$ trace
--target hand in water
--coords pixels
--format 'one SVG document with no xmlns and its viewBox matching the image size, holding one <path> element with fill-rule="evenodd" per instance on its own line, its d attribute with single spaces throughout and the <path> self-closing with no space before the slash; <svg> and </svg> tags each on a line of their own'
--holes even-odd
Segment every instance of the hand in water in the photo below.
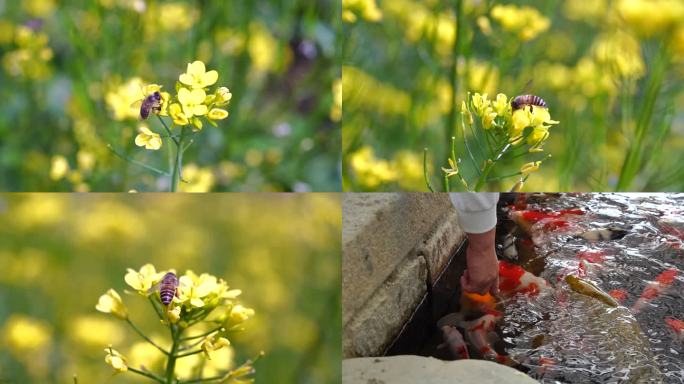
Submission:
<svg viewBox="0 0 684 384">
<path fill-rule="evenodd" d="M 495 251 L 495 228 L 489 231 L 479 234 L 467 233 L 469 243 L 466 252 L 467 264 L 467 268 L 461 278 L 461 283 L 463 291 L 473 292 L 481 294 L 490 293 L 494 295 L 498 295 L 498 281 L 499 271 L 498 262 Z"/>
</svg>

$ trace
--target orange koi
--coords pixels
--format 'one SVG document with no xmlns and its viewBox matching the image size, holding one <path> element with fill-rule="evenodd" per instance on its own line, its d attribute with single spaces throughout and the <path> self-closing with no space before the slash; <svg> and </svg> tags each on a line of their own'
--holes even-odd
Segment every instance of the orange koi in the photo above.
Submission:
<svg viewBox="0 0 684 384">
<path fill-rule="evenodd" d="M 610 291 L 609 290 L 608 294 L 621 304 L 627 299 L 628 295 L 627 291 L 624 289 L 614 289 Z"/>
<path fill-rule="evenodd" d="M 548 288 L 549 286 L 548 282 L 544 279 L 536 276 L 517 265 L 501 260 L 499 263 L 499 289 L 502 294 L 513 295 L 517 293 L 522 293 L 534 296 L 538 294 L 539 292 Z"/>
<path fill-rule="evenodd" d="M 664 318 L 667 325 L 671 328 L 675 335 L 678 340 L 684 342 L 684 321 L 678 319 L 673 317 Z"/>
<path fill-rule="evenodd" d="M 646 287 L 632 308 L 633 313 L 637 313 L 650 302 L 664 293 L 671 285 L 678 274 L 678 270 L 675 268 L 670 268 L 661 273 L 650 283 Z"/>
</svg>

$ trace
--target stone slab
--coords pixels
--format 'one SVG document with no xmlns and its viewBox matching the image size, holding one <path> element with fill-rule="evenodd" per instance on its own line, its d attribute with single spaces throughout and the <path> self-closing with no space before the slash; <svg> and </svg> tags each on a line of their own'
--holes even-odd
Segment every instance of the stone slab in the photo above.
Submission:
<svg viewBox="0 0 684 384">
<path fill-rule="evenodd" d="M 427 292 L 427 267 L 424 257 L 414 256 L 405 260 L 382 286 L 376 290 L 371 298 L 361 311 L 344 328 L 343 353 L 344 357 L 369 356 L 381 355 L 401 329 L 406 321 Z"/>
<path fill-rule="evenodd" d="M 403 260 L 411 255 L 415 256 L 416 251 L 427 234 L 432 233 L 439 222 L 444 219 L 444 215 L 454 211 L 447 194 L 411 193 L 356 193 L 344 195 L 342 200 L 343 208 L 343 234 L 342 287 L 343 325 L 347 324 L 366 303 L 374 293 L 389 277 Z"/>
<path fill-rule="evenodd" d="M 412 384 L 416 383 L 435 384 L 497 384 L 501 383 L 514 384 L 537 384 L 537 381 L 514 369 L 500 364 L 482 360 L 471 360 L 444 361 L 428 357 L 414 356 L 394 356 L 390 357 L 376 357 L 345 359 L 342 364 L 342 384 Z"/>
</svg>

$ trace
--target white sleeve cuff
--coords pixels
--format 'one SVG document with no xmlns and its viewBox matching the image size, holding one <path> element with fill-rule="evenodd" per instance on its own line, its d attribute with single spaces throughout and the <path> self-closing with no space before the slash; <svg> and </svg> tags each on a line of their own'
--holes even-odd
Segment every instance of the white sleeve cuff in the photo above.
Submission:
<svg viewBox="0 0 684 384">
<path fill-rule="evenodd" d="M 458 212 L 458 218 L 459 224 L 464 232 L 477 234 L 486 232 L 494 228 L 497 222 L 496 211 L 496 206 L 499 197 L 499 193 L 451 193 L 450 198 Z"/>
</svg>

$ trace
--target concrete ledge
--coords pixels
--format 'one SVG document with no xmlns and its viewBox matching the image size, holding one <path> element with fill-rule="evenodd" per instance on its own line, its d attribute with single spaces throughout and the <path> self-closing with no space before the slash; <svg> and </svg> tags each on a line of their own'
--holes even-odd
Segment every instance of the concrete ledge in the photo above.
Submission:
<svg viewBox="0 0 684 384">
<path fill-rule="evenodd" d="M 343 360 L 342 367 L 342 383 L 379 384 L 411 384 L 415 383 L 438 384 L 449 384 L 453 383 L 468 384 L 497 384 L 501 383 L 516 384 L 537 384 L 537 381 L 514 369 L 500 364 L 482 360 L 468 360 L 446 361 L 427 357 L 413 356 L 393 356 L 391 357 L 375 357 L 348 359 Z"/>
<path fill-rule="evenodd" d="M 427 287 L 425 283 L 427 276 L 427 270 L 425 260 L 421 257 L 406 259 L 404 263 L 397 268 L 395 273 L 375 292 L 367 304 L 347 326 L 344 332 L 346 341 L 343 345 L 344 356 L 376 356 L 382 354 L 385 349 L 394 337 L 401 329 L 405 321 L 411 314 L 425 294 Z"/>
<path fill-rule="evenodd" d="M 433 193 L 358 193 L 343 195 L 343 249 L 342 270 L 343 348 L 345 357 L 378 355 L 391 342 L 427 290 L 427 283 L 432 284 L 447 264 L 451 255 L 464 239 L 464 235 L 458 226 L 456 213 L 447 194 Z"/>
</svg>

